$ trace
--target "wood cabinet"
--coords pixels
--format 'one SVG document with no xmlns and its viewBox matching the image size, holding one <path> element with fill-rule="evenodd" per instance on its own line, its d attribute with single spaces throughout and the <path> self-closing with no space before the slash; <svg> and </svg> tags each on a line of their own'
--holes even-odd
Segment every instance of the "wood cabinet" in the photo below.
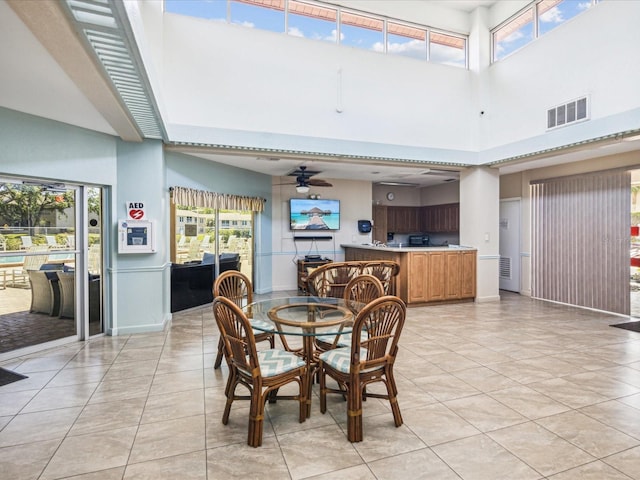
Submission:
<svg viewBox="0 0 640 480">
<path fill-rule="evenodd" d="M 399 206 L 401 207 L 387 207 L 387 231 L 397 233 L 411 233 L 420 231 L 419 218 L 419 207 Z"/>
<path fill-rule="evenodd" d="M 431 233 L 453 233 L 459 231 L 459 203 L 427 206 L 420 207 L 419 223 L 420 227 L 420 231 Z"/>
<path fill-rule="evenodd" d="M 408 260 L 407 299 L 408 303 L 423 303 L 458 300 L 476 297 L 476 251 L 459 251 L 435 250 L 426 252 L 408 252 L 409 262 Z"/>
<path fill-rule="evenodd" d="M 383 243 L 387 241 L 387 232 L 401 233 L 401 234 L 422 232 L 427 233 L 457 233 L 459 229 L 459 203 L 415 207 L 409 206 L 394 206 L 374 205 L 372 210 L 373 226 L 373 232 L 372 239 Z"/>
<path fill-rule="evenodd" d="M 374 205 L 372 213 L 373 224 L 372 231 L 372 240 L 384 243 L 386 243 L 387 239 L 388 226 L 387 219 L 387 206 L 381 205 Z"/>
<path fill-rule="evenodd" d="M 307 290 L 306 278 L 307 278 L 309 268 L 316 268 L 327 263 L 331 263 L 331 260 L 327 259 L 323 259 L 310 261 L 299 259 L 297 262 L 297 280 L 298 290 L 306 294 L 308 293 Z"/>
<path fill-rule="evenodd" d="M 475 298 L 476 294 L 476 266 L 477 264 L 476 251 L 462 251 L 461 254 L 461 281 L 460 279 L 461 289 L 460 294 L 462 298 Z"/>
</svg>

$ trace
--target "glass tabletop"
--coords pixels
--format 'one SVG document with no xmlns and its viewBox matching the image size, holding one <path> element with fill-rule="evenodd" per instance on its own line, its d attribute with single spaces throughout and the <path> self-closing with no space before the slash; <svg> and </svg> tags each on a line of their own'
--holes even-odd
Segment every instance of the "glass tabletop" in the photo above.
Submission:
<svg viewBox="0 0 640 480">
<path fill-rule="evenodd" d="M 293 297 L 271 298 L 257 301 L 245 306 L 243 309 L 253 321 L 259 320 L 252 325 L 255 330 L 266 331 L 274 331 L 281 334 L 305 336 L 313 336 L 350 333 L 354 316 L 343 299 L 308 296 L 295 296 Z"/>
</svg>

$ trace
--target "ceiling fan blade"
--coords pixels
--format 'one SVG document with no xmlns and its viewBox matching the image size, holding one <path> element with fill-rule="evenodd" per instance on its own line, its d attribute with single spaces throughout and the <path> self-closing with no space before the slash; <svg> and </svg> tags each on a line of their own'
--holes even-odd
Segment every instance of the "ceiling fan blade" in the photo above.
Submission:
<svg viewBox="0 0 640 480">
<path fill-rule="evenodd" d="M 315 179 L 311 178 L 306 180 L 306 183 L 311 186 L 322 187 L 332 187 L 333 185 L 325 180 L 321 179 Z"/>
</svg>

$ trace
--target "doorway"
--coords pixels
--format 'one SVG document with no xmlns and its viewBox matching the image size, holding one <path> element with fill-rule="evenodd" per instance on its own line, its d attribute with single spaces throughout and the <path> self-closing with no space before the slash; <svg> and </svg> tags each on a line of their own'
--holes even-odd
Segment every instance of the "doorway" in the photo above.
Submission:
<svg viewBox="0 0 640 480">
<path fill-rule="evenodd" d="M 499 216 L 500 220 L 499 243 L 500 264 L 499 267 L 499 289 L 520 293 L 520 207 L 521 199 L 501 199 Z"/>
<path fill-rule="evenodd" d="M 103 188 L 66 184 L 59 182 L 0 178 L 0 333 L 0 358 L 17 351 L 26 352 L 73 341 L 81 340 L 104 333 L 103 294 Z"/>
</svg>

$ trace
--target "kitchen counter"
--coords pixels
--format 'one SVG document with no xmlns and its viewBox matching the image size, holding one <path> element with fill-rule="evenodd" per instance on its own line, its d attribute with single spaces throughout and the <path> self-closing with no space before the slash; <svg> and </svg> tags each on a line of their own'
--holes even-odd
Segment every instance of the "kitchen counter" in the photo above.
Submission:
<svg viewBox="0 0 640 480">
<path fill-rule="evenodd" d="M 392 245 L 383 245 L 383 246 L 368 244 L 341 244 L 341 248 L 355 248 L 373 250 L 380 250 L 396 252 L 444 251 L 459 250 L 476 250 L 475 248 L 471 247 L 457 245 L 439 246 L 429 246 L 425 247 L 413 246 L 407 246 L 406 244 Z"/>
<path fill-rule="evenodd" d="M 461 246 L 417 247 L 384 246 L 351 244 L 341 244 L 345 251 L 345 260 L 392 260 L 400 263 L 400 272 L 397 278 L 395 294 L 401 298 L 409 305 L 466 301 L 474 299 L 476 294 L 476 262 L 477 250 L 472 247 Z"/>
</svg>

